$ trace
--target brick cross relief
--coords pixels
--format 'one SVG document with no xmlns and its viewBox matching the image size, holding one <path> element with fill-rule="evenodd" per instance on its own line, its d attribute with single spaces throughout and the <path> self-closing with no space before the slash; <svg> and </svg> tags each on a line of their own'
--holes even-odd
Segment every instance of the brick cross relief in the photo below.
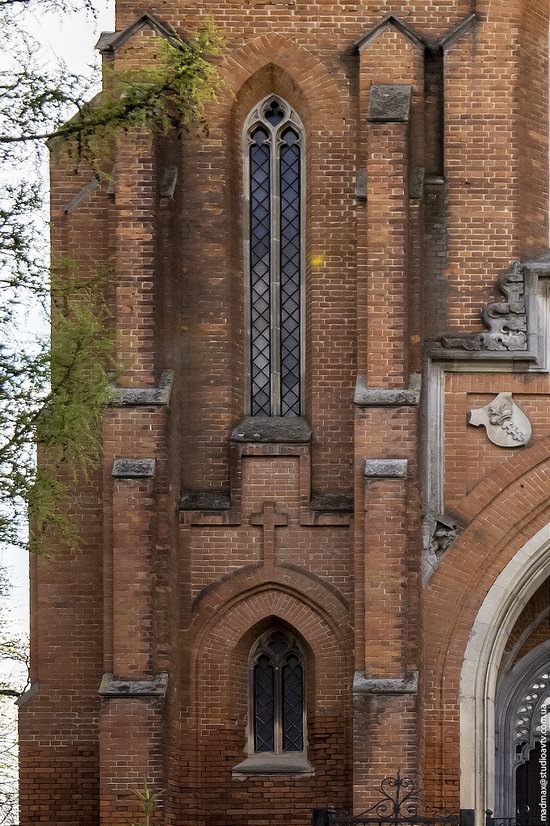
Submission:
<svg viewBox="0 0 550 826">
<path fill-rule="evenodd" d="M 275 536 L 275 528 L 279 526 L 288 526 L 288 515 L 285 513 L 277 513 L 276 508 L 276 503 L 267 501 L 263 503 L 263 508 L 261 513 L 252 514 L 250 520 L 250 524 L 256 526 L 261 526 L 263 529 L 263 562 L 266 567 L 274 567 L 276 563 Z"/>
</svg>

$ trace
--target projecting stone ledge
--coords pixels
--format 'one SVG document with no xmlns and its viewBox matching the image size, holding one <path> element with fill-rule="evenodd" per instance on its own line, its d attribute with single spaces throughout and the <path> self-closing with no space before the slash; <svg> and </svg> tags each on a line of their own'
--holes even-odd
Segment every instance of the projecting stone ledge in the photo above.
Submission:
<svg viewBox="0 0 550 826">
<path fill-rule="evenodd" d="M 418 690 L 418 671 L 411 671 L 403 678 L 367 678 L 363 672 L 355 672 L 353 684 L 353 694 L 416 694 Z"/>
<path fill-rule="evenodd" d="M 125 479 L 136 479 L 153 478 L 155 474 L 156 463 L 156 459 L 146 459 L 120 458 L 113 461 L 112 475 L 114 478 Z"/>
<path fill-rule="evenodd" d="M 112 387 L 110 405 L 117 407 L 146 406 L 164 406 L 169 404 L 173 383 L 173 371 L 164 371 L 161 376 L 158 387 L 154 388 L 132 388 Z"/>
<path fill-rule="evenodd" d="M 407 459 L 368 459 L 365 461 L 364 474 L 366 478 L 376 478 L 374 479 L 406 478 L 407 472 Z"/>
<path fill-rule="evenodd" d="M 389 407 L 416 406 L 419 402 L 421 386 L 421 374 L 413 374 L 410 376 L 409 387 L 401 389 L 389 388 L 369 388 L 366 384 L 365 380 L 363 376 L 358 376 L 355 389 L 354 398 L 354 403 L 359 406 L 372 407 Z"/>
<path fill-rule="evenodd" d="M 230 495 L 222 491 L 207 491 L 183 491 L 180 501 L 180 509 L 188 511 L 226 511 L 230 509 L 231 505 Z"/>
<path fill-rule="evenodd" d="M 129 679 L 115 678 L 112 673 L 104 673 L 98 692 L 102 697 L 165 697 L 168 684 L 168 673 L 162 672 L 149 679 Z"/>
<path fill-rule="evenodd" d="M 354 504 L 353 494 L 343 493 L 325 493 L 323 494 L 314 494 L 311 499 L 310 504 L 310 510 L 317 512 L 353 512 Z"/>
<path fill-rule="evenodd" d="M 243 419 L 233 430 L 231 434 L 231 441 L 243 443 L 307 443 L 311 441 L 312 433 L 311 427 L 303 417 L 287 416 L 283 417 L 250 416 Z"/>
</svg>

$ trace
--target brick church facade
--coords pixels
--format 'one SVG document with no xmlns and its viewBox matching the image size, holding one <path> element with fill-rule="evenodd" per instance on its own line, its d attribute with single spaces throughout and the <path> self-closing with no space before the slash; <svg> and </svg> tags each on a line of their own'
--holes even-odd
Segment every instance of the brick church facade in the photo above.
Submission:
<svg viewBox="0 0 550 826">
<path fill-rule="evenodd" d="M 104 62 L 116 70 L 153 63 L 172 29 L 185 37 L 212 16 L 225 37 L 218 99 L 207 106 L 208 133 L 152 137 L 145 128 L 127 132 L 116 142 L 111 183 L 98 183 L 90 170 L 56 156 L 52 174 L 53 253 L 75 258 L 82 273 L 101 265 L 112 268 L 108 293 L 122 374 L 104 419 L 102 467 L 75 490 L 74 513 L 84 536 L 78 554 L 63 549 L 31 563 L 32 687 L 20 701 L 22 825 L 121 826 L 136 818 L 132 792 L 145 780 L 165 793 L 158 822 L 171 826 L 308 825 L 315 808 L 364 810 L 377 799 L 381 779 L 400 770 L 417 778 L 431 804 L 479 826 L 487 808 L 511 818 L 519 804 L 540 807 L 539 767 L 550 662 L 550 344 L 548 0 L 267 0 L 160 0 L 146 7 L 118 0 L 116 31 L 99 39 Z"/>
</svg>

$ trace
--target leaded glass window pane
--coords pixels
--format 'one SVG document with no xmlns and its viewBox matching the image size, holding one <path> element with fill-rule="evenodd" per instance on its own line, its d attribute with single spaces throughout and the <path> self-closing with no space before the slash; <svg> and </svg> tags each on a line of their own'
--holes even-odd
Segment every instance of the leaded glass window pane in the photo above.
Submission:
<svg viewBox="0 0 550 826">
<path fill-rule="evenodd" d="M 250 260 L 251 330 L 251 350 L 252 415 L 270 415 L 271 411 L 271 305 L 270 282 L 271 246 L 271 200 L 270 167 L 271 148 L 267 131 L 259 126 L 252 134 L 252 141 L 250 149 Z"/>
<path fill-rule="evenodd" d="M 249 225 L 247 257 L 249 270 L 248 306 L 249 352 L 249 402 L 251 415 L 298 416 L 302 411 L 302 354 L 303 228 L 303 128 L 297 115 L 285 102 L 275 97 L 269 97 L 253 110 L 247 122 L 246 137 L 248 149 L 247 187 L 249 210 Z"/>
<path fill-rule="evenodd" d="M 254 668 L 254 712 L 255 734 L 255 752 L 273 752 L 275 747 L 274 726 L 275 721 L 274 712 L 275 693 L 274 670 L 272 663 L 267 655 L 261 655 Z"/>
<path fill-rule="evenodd" d="M 281 372 L 281 415 L 300 415 L 300 320 L 301 308 L 300 294 L 301 290 L 300 187 L 300 150 L 298 134 L 290 127 L 282 135 L 282 144 L 280 154 L 280 280 L 281 299 L 280 303 L 281 313 L 280 334 Z"/>
<path fill-rule="evenodd" d="M 297 656 L 290 654 L 282 670 L 282 712 L 283 734 L 283 751 L 303 751 L 303 673 L 301 663 Z"/>
</svg>

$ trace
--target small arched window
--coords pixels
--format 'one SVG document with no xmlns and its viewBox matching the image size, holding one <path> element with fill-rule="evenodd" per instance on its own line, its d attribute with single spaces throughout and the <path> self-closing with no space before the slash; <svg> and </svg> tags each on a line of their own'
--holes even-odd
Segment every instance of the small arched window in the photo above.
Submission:
<svg viewBox="0 0 550 826">
<path fill-rule="evenodd" d="M 303 655 L 295 639 L 289 634 L 280 630 L 273 630 L 264 634 L 257 642 L 252 650 L 250 660 L 250 725 L 251 751 L 258 753 L 270 753 L 305 752 L 305 705 Z"/>
<path fill-rule="evenodd" d="M 303 329 L 304 209 L 304 171 L 303 167 L 304 131 L 299 117 L 286 102 L 275 96 L 269 96 L 254 108 L 247 120 L 244 133 L 245 175 L 245 226 L 247 366 L 247 412 L 254 416 L 300 416 L 303 408 Z"/>
</svg>

